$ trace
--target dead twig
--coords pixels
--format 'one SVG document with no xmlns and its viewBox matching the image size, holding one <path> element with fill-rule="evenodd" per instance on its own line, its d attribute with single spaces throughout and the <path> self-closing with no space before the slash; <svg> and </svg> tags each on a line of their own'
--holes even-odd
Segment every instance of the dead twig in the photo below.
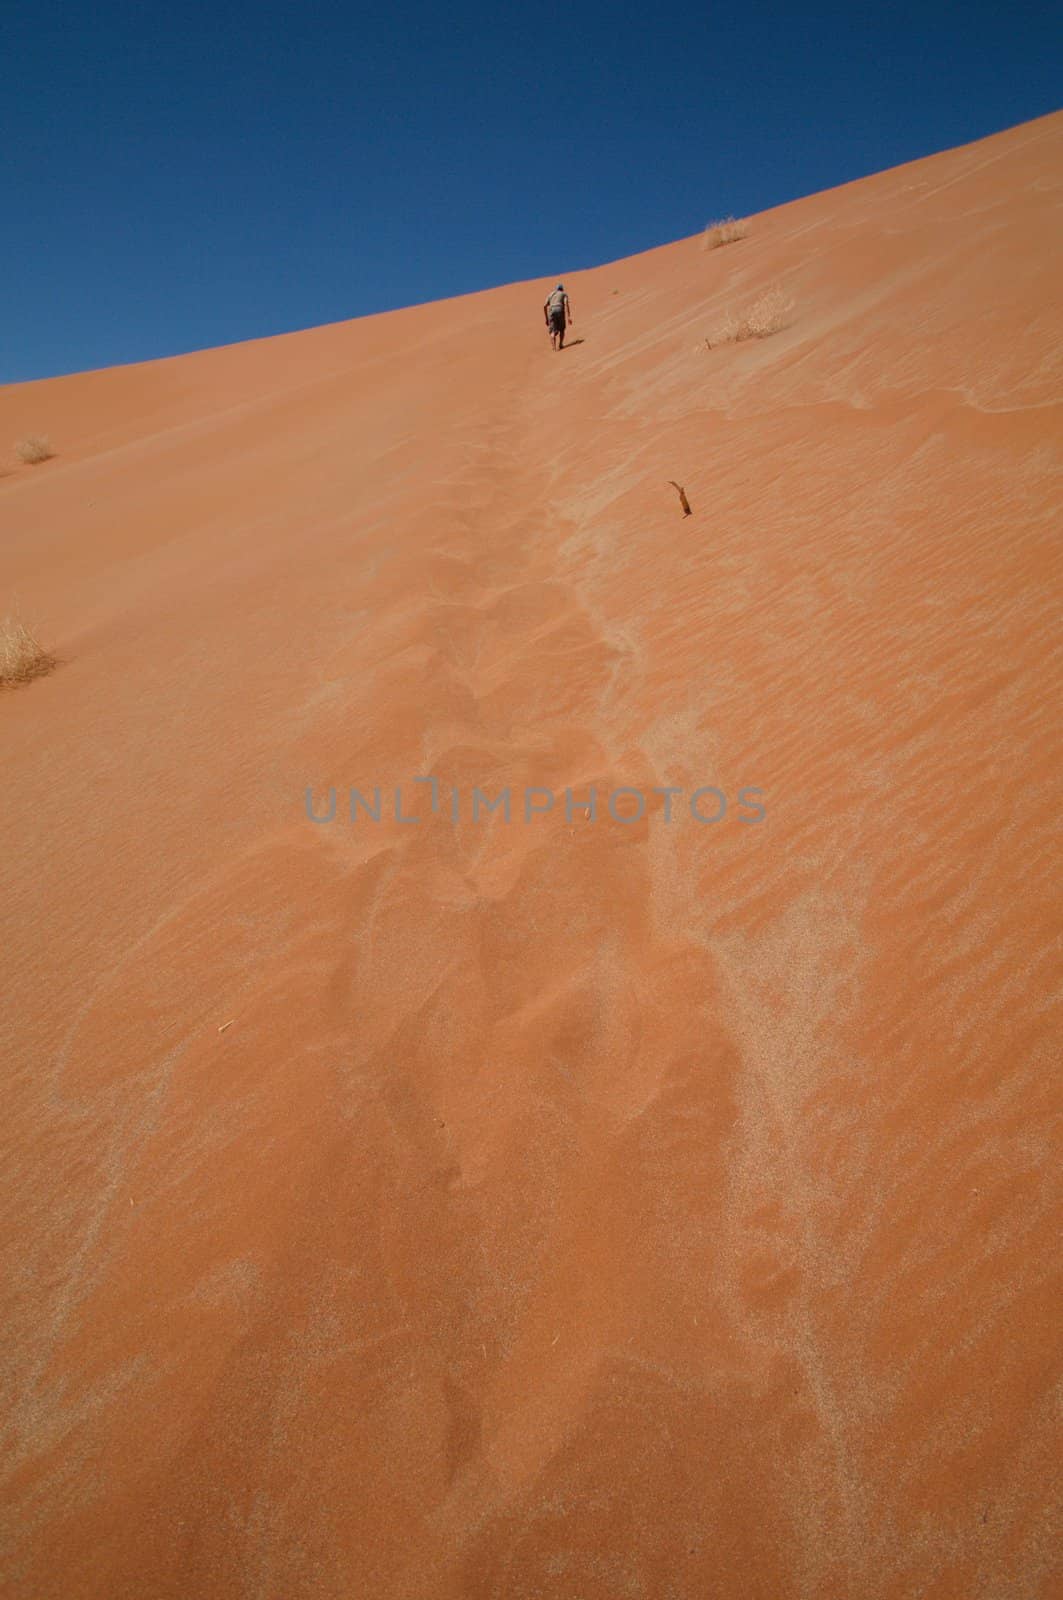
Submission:
<svg viewBox="0 0 1063 1600">
<path fill-rule="evenodd" d="M 677 490 L 680 500 L 684 517 L 692 514 L 691 508 L 686 494 L 684 488 L 673 480 L 667 480 Z"/>
</svg>

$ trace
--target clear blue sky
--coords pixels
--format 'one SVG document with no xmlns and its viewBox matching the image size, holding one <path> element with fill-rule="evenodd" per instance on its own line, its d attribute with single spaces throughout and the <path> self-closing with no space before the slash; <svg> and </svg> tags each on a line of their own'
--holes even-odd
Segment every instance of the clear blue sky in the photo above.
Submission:
<svg viewBox="0 0 1063 1600">
<path fill-rule="evenodd" d="M 480 3 L 283 3 L 44 0 L 8 4 L 0 27 L 2 191 L 0 195 L 0 382 L 177 353 L 597 264 L 692 233 L 717 214 L 747 213 L 987 134 L 1058 107 L 1063 60 L 1057 6 L 931 0 L 878 7 L 709 3 Z"/>
</svg>

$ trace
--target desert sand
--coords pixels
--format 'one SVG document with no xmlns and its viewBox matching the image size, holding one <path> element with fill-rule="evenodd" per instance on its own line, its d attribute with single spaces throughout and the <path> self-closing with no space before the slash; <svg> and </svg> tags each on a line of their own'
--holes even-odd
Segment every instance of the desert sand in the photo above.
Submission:
<svg viewBox="0 0 1063 1600">
<path fill-rule="evenodd" d="M 2 693 L 4 1593 L 20 1597 L 488 1600 L 1031 1600 L 1059 1596 L 1061 1197 L 1058 847 L 1063 353 L 1063 114 L 753 217 L 745 239 L 705 252 L 698 237 L 566 278 L 579 342 L 553 355 L 541 321 L 548 280 L 164 361 L 9 387 L 0 392 L 0 612 L 15 601 L 61 660 L 52 675 Z M 793 310 L 773 337 L 707 348 L 714 325 L 778 285 Z M 13 442 L 35 432 L 52 439 L 54 460 L 20 466 Z M 647 794 L 642 818 L 612 817 L 606 799 L 622 786 Z M 700 787 L 728 801 L 718 824 L 690 814 Z M 759 789 L 762 820 L 742 820 L 737 794 Z M 514 809 L 470 815 L 474 787 Z M 381 789 L 380 821 L 347 801 Z M 557 797 L 525 821 L 525 788 Z"/>
</svg>

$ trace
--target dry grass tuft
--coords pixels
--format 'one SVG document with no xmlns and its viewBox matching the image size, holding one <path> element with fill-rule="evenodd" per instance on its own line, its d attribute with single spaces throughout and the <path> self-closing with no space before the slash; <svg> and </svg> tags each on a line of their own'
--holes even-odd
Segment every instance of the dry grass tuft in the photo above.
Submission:
<svg viewBox="0 0 1063 1600">
<path fill-rule="evenodd" d="M 53 457 L 55 453 L 49 441 L 46 436 L 31 435 L 17 443 L 15 447 L 15 452 L 18 458 L 25 464 L 37 464 Z"/>
<path fill-rule="evenodd" d="M 746 337 L 763 338 L 782 330 L 789 325 L 790 317 L 795 303 L 780 288 L 776 287 L 769 290 L 755 302 L 747 314 L 743 325 Z"/>
<path fill-rule="evenodd" d="M 44 649 L 32 633 L 19 618 L 9 615 L 0 620 L 0 687 L 15 687 L 50 672 L 57 664 L 56 658 Z"/>
<path fill-rule="evenodd" d="M 711 349 L 723 344 L 767 337 L 789 326 L 794 303 L 780 288 L 772 288 L 760 296 L 742 317 L 727 317 L 704 342 Z"/>
<path fill-rule="evenodd" d="M 707 224 L 703 234 L 702 250 L 711 250 L 746 237 L 749 231 L 749 224 L 747 220 L 730 217 Z"/>
</svg>

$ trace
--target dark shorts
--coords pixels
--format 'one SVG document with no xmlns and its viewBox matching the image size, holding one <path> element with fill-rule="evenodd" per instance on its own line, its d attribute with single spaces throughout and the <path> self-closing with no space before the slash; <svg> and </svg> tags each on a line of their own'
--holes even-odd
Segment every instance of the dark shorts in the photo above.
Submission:
<svg viewBox="0 0 1063 1600">
<path fill-rule="evenodd" d="M 552 333 L 563 334 L 566 327 L 566 322 L 564 310 L 560 308 L 550 310 L 550 329 Z"/>
</svg>

